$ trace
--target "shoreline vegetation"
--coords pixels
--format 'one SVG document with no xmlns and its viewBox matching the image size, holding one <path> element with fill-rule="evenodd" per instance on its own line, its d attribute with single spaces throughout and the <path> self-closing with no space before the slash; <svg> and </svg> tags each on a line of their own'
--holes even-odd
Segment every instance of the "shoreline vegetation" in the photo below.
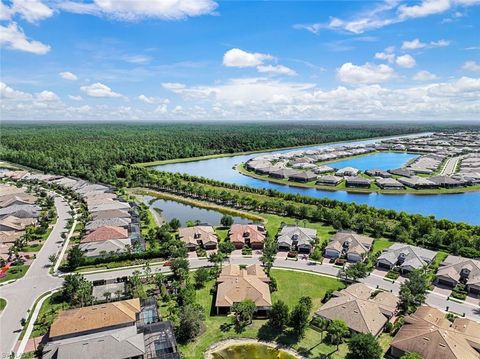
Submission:
<svg viewBox="0 0 480 359">
<path fill-rule="evenodd" d="M 272 178 L 266 175 L 260 175 L 246 169 L 244 162 L 234 167 L 240 173 L 246 176 L 265 181 L 292 187 L 309 188 L 333 192 L 340 191 L 357 194 L 366 194 L 375 193 L 393 195 L 403 195 L 407 194 L 418 195 L 434 195 L 457 194 L 480 191 L 480 185 L 466 187 L 454 188 L 419 189 L 419 190 L 408 188 L 397 190 L 388 190 L 377 188 L 352 188 L 346 187 L 344 182 L 336 186 L 324 186 L 313 183 L 306 183 L 294 182 L 286 180 Z"/>
</svg>

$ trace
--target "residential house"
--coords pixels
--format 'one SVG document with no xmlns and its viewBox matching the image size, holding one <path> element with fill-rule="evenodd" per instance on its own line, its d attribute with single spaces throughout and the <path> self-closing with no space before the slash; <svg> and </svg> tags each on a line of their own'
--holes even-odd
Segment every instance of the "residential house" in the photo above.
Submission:
<svg viewBox="0 0 480 359">
<path fill-rule="evenodd" d="M 347 187 L 367 188 L 370 188 L 371 180 L 364 178 L 360 176 L 348 176 L 346 177 L 345 178 Z"/>
<path fill-rule="evenodd" d="M 114 217 L 116 218 L 100 219 L 89 222 L 85 228 L 87 232 L 88 233 L 93 231 L 99 228 L 104 226 L 108 226 L 119 227 L 128 228 L 131 222 L 131 218 L 122 218 Z"/>
<path fill-rule="evenodd" d="M 264 225 L 252 224 L 233 224 L 230 229 L 229 239 L 234 245 L 238 249 L 242 249 L 246 245 L 253 249 L 262 249 L 266 235 L 266 231 Z"/>
<path fill-rule="evenodd" d="M 378 258 L 376 263 L 377 267 L 391 270 L 396 266 L 398 266 L 401 272 L 405 274 L 417 269 L 421 269 L 431 263 L 438 252 L 415 246 L 399 243 L 395 243 L 390 247 L 383 251 Z"/>
<path fill-rule="evenodd" d="M 23 205 L 34 204 L 36 201 L 36 197 L 27 193 L 12 193 L 14 194 L 10 194 L 2 195 L 0 197 L 0 208 L 3 208 L 8 207 L 12 205 Z"/>
<path fill-rule="evenodd" d="M 39 217 L 41 210 L 39 206 L 31 204 L 26 204 L 24 205 L 12 205 L 8 207 L 2 208 L 0 210 L 0 218 L 3 218 L 9 215 L 12 215 L 19 218 L 35 218 Z"/>
<path fill-rule="evenodd" d="M 314 173 L 310 171 L 304 171 L 306 172 L 301 172 L 288 176 L 289 180 L 293 181 L 306 183 L 314 180 L 317 178 L 317 175 Z"/>
<path fill-rule="evenodd" d="M 218 313 L 228 313 L 234 304 L 248 299 L 253 301 L 257 308 L 257 315 L 265 315 L 272 305 L 272 300 L 269 285 L 269 279 L 260 265 L 254 264 L 242 269 L 239 265 L 230 265 L 224 266 L 217 280 L 217 290 L 215 304 Z"/>
<path fill-rule="evenodd" d="M 316 182 L 316 184 L 321 185 L 335 186 L 339 184 L 339 183 L 343 181 L 343 178 L 341 177 L 331 175 L 328 175 L 324 176 L 319 176 Z"/>
<path fill-rule="evenodd" d="M 23 231 L 27 225 L 35 225 L 37 221 L 36 218 L 19 218 L 15 216 L 11 215 L 9 215 L 0 220 L 0 231 Z"/>
<path fill-rule="evenodd" d="M 404 185 L 397 180 L 393 178 L 377 178 L 375 181 L 378 186 L 383 189 L 390 189 L 395 190 L 404 189 Z"/>
<path fill-rule="evenodd" d="M 391 169 L 387 171 L 393 175 L 404 177 L 412 177 L 414 174 L 415 173 L 411 170 L 403 168 L 400 168 L 396 169 Z"/>
<path fill-rule="evenodd" d="M 345 255 L 348 261 L 355 262 L 362 261 L 370 250 L 373 243 L 374 239 L 370 237 L 352 232 L 337 232 L 330 240 L 325 249 L 325 257 L 333 258 L 337 258 L 343 255 Z"/>
<path fill-rule="evenodd" d="M 120 218 L 130 218 L 130 213 L 129 215 L 128 211 L 123 210 L 116 209 L 112 210 L 108 210 L 100 211 L 93 213 L 92 214 L 92 221 L 105 219 Z"/>
<path fill-rule="evenodd" d="M 379 169 L 371 169 L 364 172 L 368 175 L 372 177 L 375 177 L 388 178 L 392 177 L 392 174 L 387 171 Z"/>
<path fill-rule="evenodd" d="M 381 291 L 375 295 L 369 287 L 362 283 L 356 283 L 338 292 L 334 293 L 332 298 L 319 309 L 315 314 L 328 320 L 340 320 L 344 321 L 352 332 L 361 333 L 368 333 L 374 336 L 378 336 L 382 331 L 388 321 L 397 313 L 398 297 L 391 292 Z"/>
<path fill-rule="evenodd" d="M 131 246 L 131 241 L 129 237 L 127 229 L 120 227 L 104 226 L 98 228 L 85 236 L 80 242 L 79 248 L 84 251 L 86 256 L 91 257 L 101 257 L 126 251 L 127 246 Z"/>
<path fill-rule="evenodd" d="M 286 251 L 294 250 L 300 253 L 310 253 L 316 240 L 317 232 L 315 229 L 306 228 L 297 226 L 287 226 L 289 225 L 283 227 L 277 239 L 278 246 L 279 250 L 288 250 Z"/>
<path fill-rule="evenodd" d="M 454 319 L 453 323 L 446 319 L 444 313 L 438 309 L 427 306 L 420 306 L 415 313 L 405 317 L 405 322 L 391 342 L 388 355 L 394 358 L 401 358 L 404 354 L 413 352 L 417 353 L 424 359 L 476 359 L 480 358 L 480 323 L 465 318 L 459 317 Z"/>
<path fill-rule="evenodd" d="M 216 249 L 218 242 L 218 238 L 213 227 L 205 225 L 199 225 L 199 226 L 179 228 L 179 239 L 184 242 L 186 246 L 190 251 L 194 251 L 198 248 L 211 249 Z"/>
<path fill-rule="evenodd" d="M 428 178 L 429 180 L 433 182 L 440 187 L 447 188 L 453 188 L 463 186 L 465 185 L 465 181 L 459 180 L 460 179 L 455 179 L 449 176 L 443 175 L 439 175 L 441 176 L 433 176 Z"/>
<path fill-rule="evenodd" d="M 478 260 L 457 256 L 449 255 L 440 266 L 437 272 L 436 283 L 453 287 L 460 283 L 466 285 L 469 293 L 476 295 L 480 295 L 480 261 Z"/>
<path fill-rule="evenodd" d="M 287 168 L 282 168 L 284 169 L 279 169 L 272 171 L 269 173 L 270 177 L 280 179 L 287 179 L 291 176 L 296 174 L 300 172 L 299 171 Z"/>
<path fill-rule="evenodd" d="M 340 169 L 334 174 L 337 176 L 343 177 L 344 176 L 356 176 L 360 172 L 358 169 L 351 167 L 345 167 Z"/>
<path fill-rule="evenodd" d="M 398 178 L 398 181 L 403 184 L 409 187 L 416 189 L 426 189 L 435 188 L 439 186 L 434 182 L 426 178 L 417 176 L 413 176 L 409 178 Z"/>
<path fill-rule="evenodd" d="M 130 205 L 126 202 L 116 201 L 115 200 L 111 201 L 105 202 L 101 204 L 97 204 L 91 207 L 89 207 L 89 211 L 93 213 L 102 211 L 115 210 L 122 210 L 127 211 L 130 209 Z"/>
<path fill-rule="evenodd" d="M 331 167 L 326 165 L 321 165 L 323 166 L 317 166 L 314 171 L 314 173 L 318 174 L 322 174 L 332 172 L 334 171 L 334 168 Z"/>
</svg>

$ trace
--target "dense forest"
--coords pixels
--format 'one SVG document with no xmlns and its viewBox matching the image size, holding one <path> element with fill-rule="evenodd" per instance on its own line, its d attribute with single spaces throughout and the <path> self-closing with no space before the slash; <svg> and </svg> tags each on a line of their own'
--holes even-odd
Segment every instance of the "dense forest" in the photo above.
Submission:
<svg viewBox="0 0 480 359">
<path fill-rule="evenodd" d="M 435 125 L 379 123 L 346 122 L 342 123 L 314 122 L 301 124 L 275 123 L 243 123 L 239 124 L 223 123 L 205 123 L 201 124 L 173 123 L 150 124 L 146 123 L 111 123 L 105 124 L 93 123 L 49 123 L 3 123 L 1 127 L 0 159 L 9 161 L 51 173 L 77 176 L 87 179 L 110 183 L 115 181 L 114 165 L 210 155 L 314 144 L 337 141 L 438 130 L 451 129 L 461 129 L 461 126 L 449 127 Z"/>
</svg>

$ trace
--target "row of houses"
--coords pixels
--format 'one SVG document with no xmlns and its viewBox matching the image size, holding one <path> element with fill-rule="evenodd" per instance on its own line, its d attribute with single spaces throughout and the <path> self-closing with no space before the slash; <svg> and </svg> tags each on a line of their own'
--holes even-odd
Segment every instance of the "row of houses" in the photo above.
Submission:
<svg viewBox="0 0 480 359">
<path fill-rule="evenodd" d="M 453 359 L 480 358 L 480 324 L 469 319 L 458 317 L 451 322 L 446 318 L 444 313 L 437 309 L 429 306 L 420 306 L 414 313 L 405 317 L 404 323 L 391 342 L 387 357 L 400 358 L 407 353 L 417 352 L 423 359 Z M 393 322 L 397 313 L 398 297 L 390 292 L 380 291 L 373 291 L 361 282 L 350 286 L 340 291 L 333 293 L 333 297 L 318 310 L 314 315 L 329 320 L 343 320 L 352 333 L 367 333 L 377 337 L 384 329 L 388 322 Z"/>
<path fill-rule="evenodd" d="M 67 359 L 76 358 L 80 359 L 101 358 L 168 359 L 180 359 L 172 323 L 168 321 L 161 321 L 155 301 L 141 301 L 137 298 L 126 300 L 61 311 L 50 327 L 47 342 L 43 349 L 42 359 Z"/>
<path fill-rule="evenodd" d="M 89 214 L 89 220 L 85 228 L 85 234 L 80 242 L 79 247 L 87 257 L 101 257 L 121 253 L 134 248 L 142 248 L 144 244 L 140 234 L 140 223 L 138 209 L 136 203 L 124 201 L 116 194 L 113 187 L 101 184 L 96 184 L 78 178 L 31 173 L 24 171 L 9 172 L 4 175 L 17 180 L 38 181 L 70 190 L 78 194 L 86 204 Z"/>
<path fill-rule="evenodd" d="M 15 241 L 23 235 L 27 226 L 36 225 L 42 209 L 36 204 L 37 198 L 26 190 L 24 187 L 18 187 L 8 184 L 0 184 L 0 257 L 4 260 L 8 260 L 11 249 L 14 245 Z"/>
</svg>

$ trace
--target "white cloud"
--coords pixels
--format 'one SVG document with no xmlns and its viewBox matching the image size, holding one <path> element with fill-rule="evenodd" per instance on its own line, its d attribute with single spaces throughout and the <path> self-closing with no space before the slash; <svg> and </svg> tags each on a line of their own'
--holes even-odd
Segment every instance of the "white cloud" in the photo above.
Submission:
<svg viewBox="0 0 480 359">
<path fill-rule="evenodd" d="M 237 48 L 233 48 L 225 52 L 223 59 L 223 65 L 229 67 L 238 67 L 242 68 L 247 67 L 253 67 L 261 65 L 267 60 L 272 60 L 273 56 L 267 54 L 257 53 L 250 53 Z"/>
<path fill-rule="evenodd" d="M 72 100 L 77 101 L 81 101 L 84 99 L 80 96 L 69 95 L 68 97 Z"/>
<path fill-rule="evenodd" d="M 49 91 L 45 90 L 37 94 L 36 95 L 36 99 L 40 101 L 47 102 L 59 101 L 60 100 L 58 96 L 55 93 L 51 91 Z"/>
<path fill-rule="evenodd" d="M 153 59 L 149 56 L 143 55 L 127 55 L 123 57 L 123 60 L 130 63 L 142 65 L 144 64 L 148 64 Z"/>
<path fill-rule="evenodd" d="M 388 61 L 389 63 L 393 63 L 395 59 L 395 55 L 394 52 L 395 48 L 393 46 L 389 46 L 391 47 L 387 47 L 383 52 L 377 52 L 374 57 L 377 59 L 384 60 Z"/>
<path fill-rule="evenodd" d="M 161 83 L 162 87 L 166 89 L 174 92 L 178 90 L 184 89 L 186 86 L 186 85 L 179 83 Z"/>
<path fill-rule="evenodd" d="M 0 25 L 0 45 L 7 48 L 41 55 L 45 54 L 50 51 L 50 46 L 44 44 L 38 41 L 28 39 L 21 28 L 19 28 L 15 22 L 11 22 L 6 26 Z"/>
<path fill-rule="evenodd" d="M 131 0 L 94 0 L 93 2 L 87 3 L 76 1 L 66 1 L 58 5 L 62 10 L 76 13 L 89 14 L 110 17 L 117 20 L 131 21 L 135 21 L 147 18 L 154 18 L 166 20 L 178 20 L 201 15 L 212 14 L 219 4 L 212 0 L 151 0 L 147 1 Z"/>
<path fill-rule="evenodd" d="M 74 81 L 78 80 L 78 77 L 74 74 L 71 72 L 65 71 L 67 72 L 60 72 L 59 75 L 62 78 L 66 80 Z"/>
<path fill-rule="evenodd" d="M 52 16 L 54 12 L 53 10 L 39 0 L 13 0 L 10 10 L 12 14 L 17 12 L 23 18 L 29 22 L 34 23 L 43 20 Z"/>
<path fill-rule="evenodd" d="M 0 98 L 20 100 L 33 98 L 32 97 L 32 95 L 28 93 L 16 90 L 13 89 L 3 82 L 0 81 Z"/>
<path fill-rule="evenodd" d="M 261 66 L 257 66 L 257 71 L 261 73 L 265 73 L 278 74 L 283 75 L 292 76 L 296 75 L 296 72 L 292 69 L 288 67 L 281 65 L 259 65 Z"/>
<path fill-rule="evenodd" d="M 468 61 L 467 61 L 462 65 L 462 69 L 467 71 L 476 72 L 480 72 L 480 64 L 472 60 Z"/>
<path fill-rule="evenodd" d="M 351 84 L 373 84 L 387 81 L 395 77 L 395 73 L 393 69 L 389 66 L 384 64 L 377 65 L 369 63 L 360 66 L 349 63 L 344 63 L 337 71 L 337 76 L 340 81 Z"/>
<path fill-rule="evenodd" d="M 438 77 L 434 74 L 430 72 L 425 70 L 420 70 L 422 71 L 418 71 L 413 77 L 413 80 L 418 81 L 432 81 L 437 79 Z"/>
<path fill-rule="evenodd" d="M 169 111 L 168 110 L 167 104 L 162 104 L 158 106 L 154 111 L 155 113 L 160 114 L 165 114 Z"/>
<path fill-rule="evenodd" d="M 87 96 L 94 97 L 122 97 L 122 95 L 113 91 L 112 90 L 111 88 L 101 83 L 95 83 L 93 84 L 79 87 L 81 88 L 79 89 L 87 95 Z"/>
<path fill-rule="evenodd" d="M 143 102 L 149 104 L 168 104 L 170 101 L 168 99 L 164 99 L 155 97 L 149 97 L 142 94 L 138 96 L 138 99 Z"/>
<path fill-rule="evenodd" d="M 396 64 L 401 67 L 406 68 L 411 68 L 415 66 L 416 65 L 416 61 L 415 60 L 411 55 L 407 54 L 403 55 L 396 58 Z"/>
<path fill-rule="evenodd" d="M 406 4 L 399 0 L 387 0 L 358 13 L 349 19 L 345 20 L 333 17 L 328 23 L 298 24 L 294 25 L 294 28 L 307 30 L 311 32 L 316 33 L 323 29 L 352 32 L 358 34 L 368 31 L 375 30 L 390 25 L 406 21 L 410 19 L 423 17 L 443 13 L 456 7 L 461 6 L 471 6 L 480 4 L 480 0 L 422 0 L 411 6 Z"/>
<path fill-rule="evenodd" d="M 12 13 L 11 9 L 1 1 L 0 2 L 0 19 L 1 21 L 10 20 Z"/>
<path fill-rule="evenodd" d="M 427 48 L 444 47 L 450 45 L 450 41 L 443 39 L 441 39 L 437 41 L 431 41 L 430 43 L 426 43 L 422 42 L 417 38 L 416 39 L 409 41 L 404 41 L 401 48 L 404 50 L 413 50 L 423 48 Z"/>
</svg>

